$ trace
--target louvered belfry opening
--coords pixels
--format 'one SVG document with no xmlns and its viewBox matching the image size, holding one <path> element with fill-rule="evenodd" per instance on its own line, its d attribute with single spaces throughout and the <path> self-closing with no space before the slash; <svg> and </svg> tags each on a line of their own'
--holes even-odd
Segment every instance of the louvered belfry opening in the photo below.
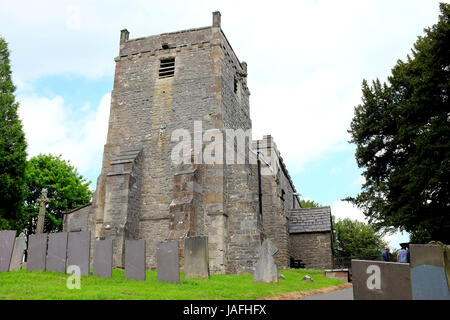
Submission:
<svg viewBox="0 0 450 320">
<path fill-rule="evenodd" d="M 166 59 L 162 59 L 160 62 L 159 74 L 159 78 L 165 78 L 172 77 L 174 76 L 175 66 L 175 58 L 168 58 Z"/>
</svg>

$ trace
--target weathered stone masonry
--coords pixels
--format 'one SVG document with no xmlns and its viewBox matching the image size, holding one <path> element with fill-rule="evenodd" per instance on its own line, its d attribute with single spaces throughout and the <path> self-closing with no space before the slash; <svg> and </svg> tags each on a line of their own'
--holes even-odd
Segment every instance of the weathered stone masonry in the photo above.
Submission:
<svg viewBox="0 0 450 320">
<path fill-rule="evenodd" d="M 255 164 L 207 164 L 173 163 L 170 152 L 179 141 L 170 141 L 174 130 L 186 128 L 194 138 L 192 158 L 198 160 L 207 144 L 201 140 L 203 132 L 212 128 L 224 133 L 226 129 L 251 129 L 249 102 L 250 93 L 247 84 L 247 63 L 239 61 L 220 27 L 220 12 L 213 12 L 213 26 L 129 40 L 128 30 L 121 30 L 119 55 L 115 58 L 116 66 L 111 102 L 107 140 L 104 149 L 102 168 L 93 198 L 92 205 L 66 215 L 64 230 L 85 229 L 96 231 L 92 240 L 111 237 L 114 246 L 113 265 L 121 268 L 124 264 L 124 240 L 129 239 L 146 239 L 147 268 L 156 268 L 156 243 L 168 240 L 182 240 L 185 236 L 208 235 L 210 267 L 212 273 L 233 273 L 252 272 L 258 257 L 258 249 L 264 237 L 269 237 L 280 250 L 275 256 L 279 267 L 289 267 L 289 217 L 287 210 L 299 205 L 295 189 L 275 144 L 269 135 L 261 141 L 249 141 L 254 149 L 259 149 L 267 162 L 273 153 L 278 165 L 275 173 L 262 177 L 263 201 L 263 215 L 259 215 L 258 188 L 258 172 Z M 161 67 L 171 64 L 174 58 L 173 74 Z M 195 127 L 194 121 L 201 121 L 201 129 Z M 221 147 L 225 156 L 227 147 L 224 142 Z M 182 262 L 182 241 L 180 241 L 180 257 Z M 200 142 L 200 150 L 195 147 Z"/>
</svg>

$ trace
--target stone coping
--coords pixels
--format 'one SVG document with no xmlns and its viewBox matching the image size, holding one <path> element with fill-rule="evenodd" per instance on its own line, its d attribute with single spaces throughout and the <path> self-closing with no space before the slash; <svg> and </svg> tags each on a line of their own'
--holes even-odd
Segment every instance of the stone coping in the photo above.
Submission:
<svg viewBox="0 0 450 320">
<path fill-rule="evenodd" d="M 345 269 L 326 269 L 323 271 L 328 272 L 347 272 L 350 270 L 347 268 L 343 268 Z"/>
</svg>

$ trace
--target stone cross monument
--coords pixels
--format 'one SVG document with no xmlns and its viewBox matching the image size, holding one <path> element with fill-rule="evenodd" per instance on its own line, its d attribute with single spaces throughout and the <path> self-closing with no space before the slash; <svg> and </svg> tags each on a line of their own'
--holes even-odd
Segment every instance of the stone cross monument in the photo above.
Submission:
<svg viewBox="0 0 450 320">
<path fill-rule="evenodd" d="M 49 201 L 48 197 L 47 196 L 48 192 L 47 188 L 43 188 L 42 190 L 41 197 L 38 199 L 40 203 L 40 206 L 38 218 L 36 230 L 36 234 L 38 234 L 43 233 L 44 229 L 45 213 L 45 209 L 46 205 Z"/>
</svg>

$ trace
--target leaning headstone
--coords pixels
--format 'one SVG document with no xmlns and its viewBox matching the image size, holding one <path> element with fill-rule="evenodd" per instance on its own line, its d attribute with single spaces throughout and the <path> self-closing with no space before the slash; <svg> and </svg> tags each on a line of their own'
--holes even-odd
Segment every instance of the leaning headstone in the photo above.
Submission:
<svg viewBox="0 0 450 320">
<path fill-rule="evenodd" d="M 37 270 L 45 270 L 46 266 L 47 239 L 48 234 L 44 233 L 36 234 L 30 235 L 28 241 L 27 268 L 28 271 Z"/>
<path fill-rule="evenodd" d="M 48 237 L 48 245 L 47 256 L 46 269 L 50 271 L 65 273 L 66 271 L 67 252 L 68 236 L 68 232 L 62 232 L 58 233 L 50 233 Z"/>
<path fill-rule="evenodd" d="M 141 280 L 145 281 L 146 277 L 146 264 L 145 239 L 139 240 L 125 240 L 125 279 Z"/>
<path fill-rule="evenodd" d="M 158 281 L 170 282 L 179 283 L 180 281 L 179 255 L 178 243 L 177 239 L 174 241 L 166 242 L 162 242 L 157 244 L 156 256 L 157 260 L 157 277 Z"/>
<path fill-rule="evenodd" d="M 25 251 L 27 246 L 26 245 L 26 238 L 25 236 L 22 232 L 15 240 L 13 252 L 11 260 L 9 269 L 10 271 L 15 270 L 20 270 L 22 267 L 23 260 Z"/>
<path fill-rule="evenodd" d="M 209 263 L 208 240 L 208 236 L 196 236 L 194 237 L 189 237 L 185 238 L 184 243 L 184 278 L 209 278 Z"/>
<path fill-rule="evenodd" d="M 69 232 L 68 239 L 67 262 L 67 268 L 72 265 L 75 265 L 79 267 L 82 275 L 89 275 L 90 271 L 90 243 L 91 231 L 83 231 L 81 232 Z"/>
<path fill-rule="evenodd" d="M 387 262 L 366 260 L 352 260 L 351 263 L 353 290 L 353 295 L 355 300 L 411 300 L 411 292 L 410 269 L 408 263 Z"/>
<path fill-rule="evenodd" d="M 410 253 L 410 257 L 412 297 L 413 300 L 450 300 L 450 294 L 446 276 L 444 261 L 444 254 L 445 246 L 441 246 L 436 244 L 409 244 Z"/>
<path fill-rule="evenodd" d="M 265 239 L 260 249 L 260 257 L 255 267 L 253 275 L 253 280 L 256 282 L 274 283 L 278 283 L 278 274 L 277 267 L 274 260 L 273 256 L 278 250 L 274 244 L 269 239 Z"/>
<path fill-rule="evenodd" d="M 8 230 L 6 231 L 0 231 L 0 272 L 5 272 L 9 271 L 10 264 L 13 250 L 14 246 L 15 238 L 16 231 L 12 230 Z"/>
<path fill-rule="evenodd" d="M 98 277 L 107 278 L 112 278 L 112 256 L 113 258 L 112 251 L 112 239 L 106 239 L 104 240 L 96 240 L 94 246 L 93 275 Z"/>
</svg>

